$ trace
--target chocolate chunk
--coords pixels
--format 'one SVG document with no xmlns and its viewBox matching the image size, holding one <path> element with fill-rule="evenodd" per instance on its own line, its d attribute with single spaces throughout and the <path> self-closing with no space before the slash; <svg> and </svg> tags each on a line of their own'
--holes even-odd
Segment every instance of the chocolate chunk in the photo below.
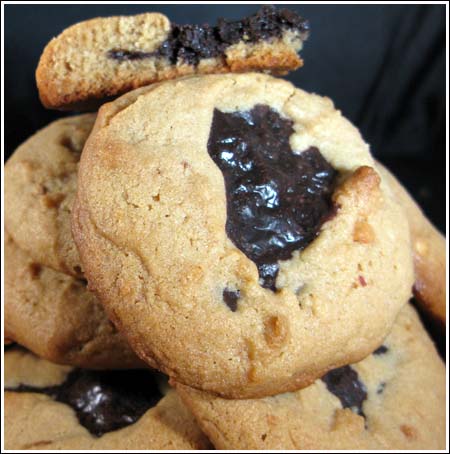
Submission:
<svg viewBox="0 0 450 454">
<path fill-rule="evenodd" d="M 115 60 L 122 61 L 135 60 L 139 60 L 152 57 L 156 55 L 155 52 L 132 51 L 121 49 L 112 49 L 107 52 L 107 57 Z"/>
<path fill-rule="evenodd" d="M 277 10 L 272 6 L 265 5 L 253 15 L 238 21 L 219 20 L 216 26 L 204 25 L 181 25 L 173 24 L 168 37 L 155 52 L 133 51 L 118 49 L 113 49 L 107 52 L 108 57 L 119 61 L 136 60 L 153 57 L 166 57 L 173 65 L 180 61 L 192 65 L 197 65 L 202 58 L 222 57 L 227 47 L 242 40 L 252 43 L 282 36 L 283 31 L 290 30 L 299 33 L 302 40 L 306 39 L 309 33 L 309 23 L 296 13 L 285 9 Z"/>
<path fill-rule="evenodd" d="M 380 347 L 376 349 L 373 353 L 375 355 L 381 355 L 387 353 L 389 349 L 385 345 L 381 345 Z"/>
<path fill-rule="evenodd" d="M 322 377 L 322 381 L 326 384 L 328 391 L 338 397 L 343 407 L 344 408 L 348 408 L 360 415 L 365 417 L 362 408 L 362 404 L 367 398 L 367 392 L 364 384 L 359 379 L 357 372 L 350 366 L 346 366 L 332 370 Z"/>
<path fill-rule="evenodd" d="M 223 290 L 223 299 L 232 312 L 236 312 L 237 308 L 237 302 L 240 297 L 240 291 L 238 290 L 234 291 L 234 290 L 227 289 L 227 288 Z"/>
<path fill-rule="evenodd" d="M 41 274 L 42 270 L 42 266 L 39 264 L 34 262 L 29 265 L 29 272 L 33 280 L 38 279 Z"/>
<path fill-rule="evenodd" d="M 77 281 L 81 286 L 86 287 L 88 286 L 88 282 L 87 279 L 83 278 L 79 278 L 78 280 L 77 278 Z"/>
<path fill-rule="evenodd" d="M 261 286 L 275 291 L 277 274 L 279 269 L 278 261 L 291 258 L 293 251 L 305 249 L 316 237 L 323 223 L 335 213 L 331 200 L 337 173 L 323 157 L 317 148 L 312 147 L 300 153 L 293 153 L 288 140 L 294 131 L 292 121 L 281 117 L 276 111 L 265 105 L 257 105 L 251 111 L 227 113 L 215 109 L 208 144 L 208 152 L 223 174 L 225 182 L 227 202 L 226 232 L 236 246 L 257 265 Z"/>
<path fill-rule="evenodd" d="M 265 6 L 255 14 L 247 18 L 242 21 L 244 34 L 248 36 L 247 40 L 254 42 L 263 39 L 269 39 L 273 37 L 281 37 L 283 29 L 293 29 L 298 31 L 306 38 L 309 28 L 309 24 L 296 13 L 290 10 L 284 9 L 278 11 L 272 6 Z"/>
<path fill-rule="evenodd" d="M 124 427 L 134 423 L 150 408 L 156 405 L 162 396 L 158 388 L 155 378 L 156 374 L 145 370 L 109 371 L 92 371 L 76 369 L 70 373 L 62 384 L 55 386 L 40 388 L 21 384 L 18 388 L 8 388 L 7 391 L 22 392 L 30 392 L 46 394 L 56 401 L 66 404 L 73 408 L 81 425 L 85 427 L 92 435 L 99 436 Z"/>
</svg>

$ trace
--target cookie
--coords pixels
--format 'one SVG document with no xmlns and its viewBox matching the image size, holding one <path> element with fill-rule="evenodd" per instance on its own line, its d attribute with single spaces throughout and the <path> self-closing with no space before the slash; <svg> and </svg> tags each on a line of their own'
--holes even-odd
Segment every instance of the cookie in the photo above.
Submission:
<svg viewBox="0 0 450 454">
<path fill-rule="evenodd" d="M 196 424 L 193 418 L 172 389 L 164 396 L 158 384 L 158 377 L 148 369 L 120 371 L 92 371 L 56 365 L 38 358 L 23 350 L 13 349 L 5 353 L 4 431 L 5 448 L 18 450 L 29 449 L 45 450 L 60 449 L 121 449 L 203 449 L 211 446 Z"/>
<path fill-rule="evenodd" d="M 6 163 L 4 172 L 5 180 L 4 192 L 5 208 L 5 224 L 17 244 L 38 263 L 64 273 L 77 277 L 83 277 L 79 256 L 72 238 L 70 224 L 70 213 L 75 195 L 77 167 L 81 151 L 95 121 L 95 114 L 86 114 L 57 120 L 35 134 L 20 146 Z"/>
<path fill-rule="evenodd" d="M 47 45 L 40 59 L 36 74 L 37 85 L 42 102 L 47 108 L 68 109 L 84 109 L 99 105 L 104 98 L 121 94 L 132 89 L 155 82 L 193 74 L 244 72 L 252 70 L 284 74 L 301 66 L 302 62 L 298 54 L 309 31 L 308 23 L 296 13 L 285 9 L 276 10 L 270 6 L 263 6 L 260 11 L 246 18 L 235 21 L 220 19 L 215 26 L 205 25 L 179 25 L 171 23 L 164 15 L 156 13 L 93 19 L 71 26 Z"/>
<path fill-rule="evenodd" d="M 5 231 L 4 254 L 5 265 L 4 282 L 4 322 L 5 336 L 25 346 L 40 356 L 57 363 L 93 368 L 112 368 L 143 367 L 143 363 L 135 355 L 123 337 L 108 319 L 103 308 L 94 295 L 87 290 L 85 281 L 79 280 L 40 265 L 19 248 Z"/>
<path fill-rule="evenodd" d="M 80 161 L 77 196 L 72 214 L 73 233 L 89 283 L 99 296 L 113 322 L 125 334 L 136 353 L 182 383 L 233 398 L 260 397 L 305 387 L 330 369 L 362 359 L 382 343 L 398 312 L 411 295 L 413 274 L 407 221 L 374 168 L 374 162 L 358 131 L 335 110 L 330 100 L 301 91 L 285 81 L 260 74 L 198 76 L 138 89 L 101 108 L 94 129 L 87 142 Z"/>
<path fill-rule="evenodd" d="M 381 346 L 362 362 L 333 370 L 307 388 L 296 392 L 255 400 L 227 400 L 180 385 L 177 390 L 217 449 L 259 449 L 337 450 L 341 449 L 366 450 L 387 450 L 446 449 L 446 388 L 445 367 L 412 307 L 407 305 L 400 313 L 392 331 Z"/>
<path fill-rule="evenodd" d="M 420 307 L 442 324 L 446 324 L 446 239 L 431 223 L 424 214 L 419 206 L 407 191 L 389 170 L 378 162 L 377 169 L 389 184 L 395 196 L 407 215 L 410 227 L 413 252 L 415 275 L 414 293 L 416 300 Z"/>
</svg>

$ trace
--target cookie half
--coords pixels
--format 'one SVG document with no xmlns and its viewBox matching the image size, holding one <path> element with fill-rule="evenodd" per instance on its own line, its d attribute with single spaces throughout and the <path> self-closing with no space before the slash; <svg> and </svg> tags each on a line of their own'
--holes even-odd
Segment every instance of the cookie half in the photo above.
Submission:
<svg viewBox="0 0 450 454">
<path fill-rule="evenodd" d="M 387 168 L 378 163 L 376 168 L 389 184 L 395 196 L 407 215 L 410 228 L 414 260 L 415 276 L 414 293 L 416 300 L 421 307 L 442 325 L 446 324 L 446 239 L 432 224 L 424 214 L 419 206 L 403 186 Z"/>
<path fill-rule="evenodd" d="M 118 368 L 143 367 L 143 363 L 130 348 L 125 339 L 108 319 L 102 306 L 94 295 L 87 290 L 86 282 L 52 270 L 37 263 L 17 246 L 6 231 L 4 246 L 5 271 L 4 280 L 5 299 L 4 304 L 4 320 L 5 336 L 9 339 L 17 342 L 43 357 L 54 362 L 92 368 Z"/>
<path fill-rule="evenodd" d="M 41 57 L 36 73 L 37 84 L 42 102 L 47 108 L 68 109 L 89 108 L 101 102 L 105 97 L 116 96 L 132 89 L 155 82 L 193 74 L 258 71 L 284 74 L 301 66 L 302 62 L 298 54 L 309 31 L 308 23 L 296 13 L 285 9 L 277 10 L 270 6 L 264 6 L 260 11 L 249 17 L 235 21 L 219 20 L 215 26 L 203 25 L 173 25 L 165 15 L 156 13 L 93 19 L 79 23 L 67 29 L 47 45 Z"/>
<path fill-rule="evenodd" d="M 4 191 L 5 209 L 5 224 L 16 243 L 38 263 L 56 270 L 79 278 L 83 277 L 79 256 L 72 238 L 70 224 L 70 214 L 75 194 L 78 163 L 82 149 L 95 121 L 95 114 L 86 114 L 61 119 L 54 122 L 36 133 L 20 146 L 5 164 L 5 187 Z"/>
<path fill-rule="evenodd" d="M 61 366 L 42 360 L 23 350 L 14 349 L 5 352 L 4 432 L 6 449 L 33 449 L 37 450 L 70 449 L 90 450 L 95 449 L 204 449 L 211 446 L 196 424 L 193 417 L 181 402 L 174 391 L 170 390 L 164 395 L 155 373 L 148 370 L 106 371 L 92 371 Z"/>
<path fill-rule="evenodd" d="M 446 388 L 445 367 L 412 307 L 408 306 L 401 311 L 391 333 L 377 350 L 361 362 L 333 370 L 307 388 L 300 391 L 257 400 L 227 400 L 180 385 L 176 390 L 197 418 L 201 427 L 218 449 L 288 449 L 311 450 L 345 449 L 360 450 L 387 450 L 446 449 Z"/>
<path fill-rule="evenodd" d="M 303 388 L 330 369 L 362 359 L 379 346 L 391 328 L 398 312 L 411 295 L 413 273 L 407 220 L 374 168 L 374 162 L 358 131 L 334 108 L 331 100 L 299 90 L 286 81 L 260 74 L 199 76 L 171 81 L 136 90 L 101 108 L 93 130 L 82 153 L 78 177 L 78 190 L 72 218 L 73 233 L 90 286 L 99 296 L 108 313 L 142 359 L 156 362 L 161 370 L 182 383 L 229 397 L 257 397 Z"/>
</svg>

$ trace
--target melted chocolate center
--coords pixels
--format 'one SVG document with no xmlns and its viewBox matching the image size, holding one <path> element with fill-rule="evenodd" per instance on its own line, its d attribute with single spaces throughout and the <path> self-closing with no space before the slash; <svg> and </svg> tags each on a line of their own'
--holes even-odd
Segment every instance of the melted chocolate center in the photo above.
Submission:
<svg viewBox="0 0 450 454">
<path fill-rule="evenodd" d="M 154 52 L 136 51 L 131 51 L 123 49 L 112 49 L 107 53 L 108 57 L 119 61 L 132 60 L 138 60 L 153 57 L 165 57 L 173 64 L 181 61 L 188 64 L 197 65 L 202 58 L 211 58 L 223 56 L 226 48 L 242 40 L 251 43 L 277 37 L 281 37 L 284 30 L 291 30 L 299 33 L 302 40 L 307 38 L 309 31 L 308 22 L 294 12 L 286 9 L 277 10 L 272 6 L 264 6 L 255 14 L 241 20 L 229 21 L 220 18 L 216 26 L 204 25 L 181 25 L 173 24 L 167 40 Z"/>
<path fill-rule="evenodd" d="M 362 408 L 362 404 L 367 398 L 367 391 L 365 386 L 359 379 L 357 372 L 351 366 L 346 366 L 332 370 L 322 377 L 322 381 L 326 384 L 328 391 L 338 397 L 341 403 L 343 408 L 350 408 L 358 414 L 365 417 Z"/>
<path fill-rule="evenodd" d="M 281 117 L 276 111 L 265 105 L 257 105 L 251 111 L 227 113 L 215 109 L 208 144 L 208 152 L 223 174 L 225 182 L 227 202 L 227 213 L 226 230 L 229 237 L 238 248 L 257 265 L 262 286 L 274 291 L 279 268 L 278 261 L 291 258 L 293 251 L 303 249 L 317 236 L 322 225 L 334 212 L 331 199 L 337 173 L 323 157 L 317 148 L 312 147 L 298 154 L 293 153 L 288 140 L 294 131 L 292 121 Z"/>
<path fill-rule="evenodd" d="M 119 429 L 134 423 L 150 408 L 156 405 L 162 396 L 158 388 L 155 378 L 155 373 L 144 370 L 110 371 L 92 371 L 76 369 L 70 373 L 62 384 L 43 388 L 25 385 L 6 390 L 17 392 L 31 392 L 45 394 L 57 401 L 68 405 L 73 408 L 81 425 L 85 427 L 90 433 L 96 436 Z"/>
</svg>

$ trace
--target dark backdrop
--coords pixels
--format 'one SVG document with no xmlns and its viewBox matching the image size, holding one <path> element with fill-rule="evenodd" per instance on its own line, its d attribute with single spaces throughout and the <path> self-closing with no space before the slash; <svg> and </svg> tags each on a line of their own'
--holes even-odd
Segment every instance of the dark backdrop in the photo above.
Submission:
<svg viewBox="0 0 450 454">
<path fill-rule="evenodd" d="M 289 5 L 310 20 L 312 32 L 302 53 L 306 65 L 288 78 L 301 88 L 331 97 L 339 109 L 360 128 L 366 141 L 370 143 L 375 156 L 390 167 L 413 194 L 428 215 L 441 230 L 445 229 L 445 39 L 445 7 L 437 5 Z M 139 13 L 145 11 L 159 11 L 166 14 L 173 22 L 186 23 L 215 22 L 217 17 L 238 18 L 256 11 L 256 5 L 5 5 L 5 157 L 9 156 L 17 145 L 38 129 L 66 113 L 45 110 L 39 103 L 34 77 L 34 72 L 40 55 L 47 42 L 66 27 L 78 21 L 98 16 Z"/>
</svg>

